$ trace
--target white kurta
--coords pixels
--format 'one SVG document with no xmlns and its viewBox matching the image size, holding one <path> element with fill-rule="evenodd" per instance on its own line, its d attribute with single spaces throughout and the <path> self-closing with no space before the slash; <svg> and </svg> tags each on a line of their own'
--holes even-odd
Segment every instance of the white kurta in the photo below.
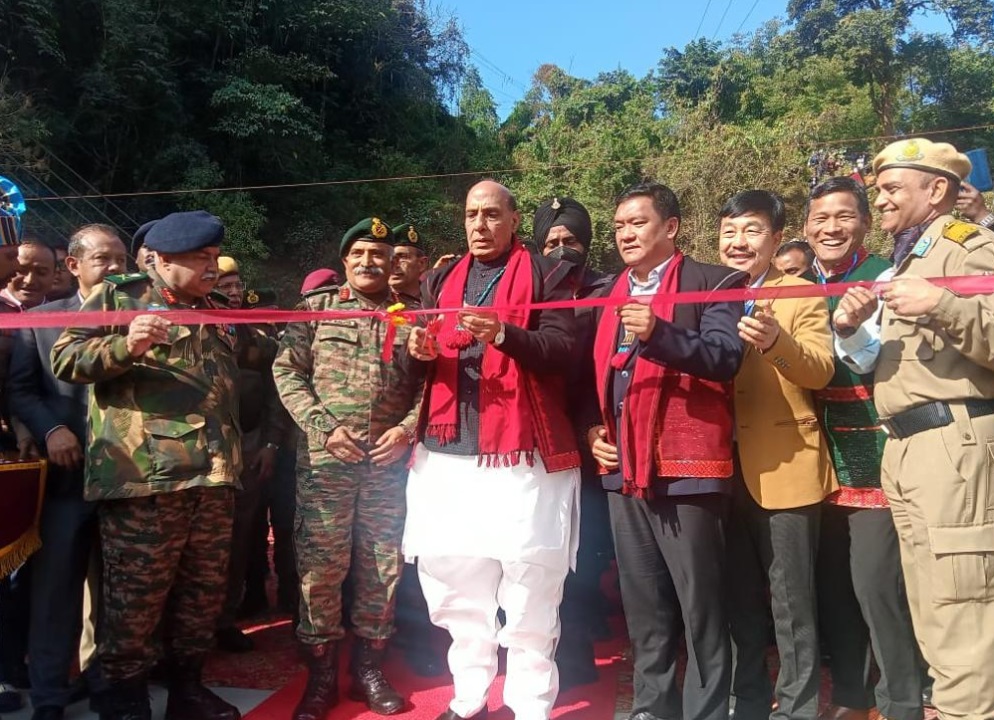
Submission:
<svg viewBox="0 0 994 720">
<path fill-rule="evenodd" d="M 423 445 L 417 446 L 407 488 L 408 510 L 402 551 L 408 559 L 419 558 L 419 576 L 432 621 L 453 636 L 447 660 L 454 679 L 454 696 L 449 708 L 461 718 L 471 718 L 486 705 L 491 684 L 498 671 L 498 646 L 508 648 L 504 700 L 519 720 L 548 720 L 560 688 L 554 654 L 560 631 L 559 606 L 568 569 L 575 564 L 579 526 L 579 469 L 548 474 L 537 454 L 533 467 L 524 462 L 512 467 L 481 467 L 476 456 L 457 456 L 428 451 Z M 497 608 L 505 609 L 505 626 L 498 627 Z"/>
<path fill-rule="evenodd" d="M 477 456 L 460 456 L 430 451 L 421 443 L 415 448 L 414 462 L 407 483 L 407 516 L 402 548 L 405 558 L 410 561 L 419 556 L 457 556 L 487 558 L 511 562 L 530 562 L 552 568 L 561 568 L 565 551 L 570 567 L 575 567 L 580 517 L 580 474 L 578 469 L 548 474 L 536 451 L 534 466 L 523 461 L 512 467 L 481 467 Z"/>
</svg>

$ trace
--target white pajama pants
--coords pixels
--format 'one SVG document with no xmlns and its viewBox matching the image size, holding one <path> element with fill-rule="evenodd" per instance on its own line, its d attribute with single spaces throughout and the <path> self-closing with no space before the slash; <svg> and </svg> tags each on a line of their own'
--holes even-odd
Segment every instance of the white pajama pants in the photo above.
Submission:
<svg viewBox="0 0 994 720">
<path fill-rule="evenodd" d="M 490 687 L 498 671 L 498 646 L 507 647 L 507 665 L 503 701 L 514 713 L 516 720 L 548 720 L 558 694 L 559 682 L 554 656 L 560 633 L 559 608 L 569 564 L 569 551 L 564 547 L 561 568 L 555 569 L 527 562 L 510 562 L 487 558 L 419 556 L 418 572 L 432 622 L 448 631 L 453 636 L 447 662 L 454 679 L 454 698 L 449 708 L 462 718 L 469 718 L 486 706 Z M 497 616 L 498 606 L 505 610 L 506 624 L 500 629 Z"/>
</svg>

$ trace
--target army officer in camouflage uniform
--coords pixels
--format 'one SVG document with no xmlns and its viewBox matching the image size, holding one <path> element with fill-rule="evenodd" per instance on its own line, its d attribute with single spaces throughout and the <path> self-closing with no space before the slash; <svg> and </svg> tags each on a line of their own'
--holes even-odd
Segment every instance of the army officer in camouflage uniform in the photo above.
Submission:
<svg viewBox="0 0 994 720">
<path fill-rule="evenodd" d="M 209 295 L 217 279 L 217 260 L 224 229 L 218 218 L 201 211 L 172 214 L 141 229 L 147 247 L 156 252 L 155 265 L 148 273 L 109 277 L 91 293 L 81 310 L 148 310 L 125 327 L 76 327 L 66 329 L 52 349 L 52 369 L 59 380 L 91 384 L 85 499 L 101 501 L 99 519 L 104 569 L 102 633 L 98 655 L 110 686 L 100 720 L 151 720 L 146 675 L 154 662 L 153 639 L 160 623 L 170 681 L 166 720 L 237 720 L 240 712 L 201 686 L 202 660 L 212 644 L 216 619 L 224 596 L 232 528 L 233 493 L 241 467 L 236 380 L 239 366 L 265 368 L 275 354 L 275 341 L 236 334 L 232 325 L 179 326 L 154 313 L 161 310 L 216 307 Z"/>
<path fill-rule="evenodd" d="M 357 636 L 353 645 L 350 696 L 365 701 L 374 712 L 385 715 L 402 711 L 405 702 L 384 678 L 380 666 L 386 642 L 393 630 L 395 596 L 402 564 L 400 545 L 405 516 L 405 463 L 416 422 L 420 381 L 404 372 L 407 330 L 398 327 L 390 363 L 381 356 L 389 325 L 374 317 L 288 325 L 273 369 L 280 398 L 302 430 L 298 452 L 295 544 L 301 591 L 298 637 L 308 658 L 309 678 L 305 693 L 293 716 L 294 720 L 320 720 L 337 701 L 337 643 L 343 638 L 341 586 L 354 557 L 352 572 L 356 590 L 350 616 Z M 309 310 L 384 310 L 398 300 L 388 286 L 393 254 L 394 235 L 381 219 L 371 218 L 358 223 L 344 235 L 340 248 L 348 282 L 339 289 L 322 288 L 305 294 L 303 304 Z"/>
</svg>

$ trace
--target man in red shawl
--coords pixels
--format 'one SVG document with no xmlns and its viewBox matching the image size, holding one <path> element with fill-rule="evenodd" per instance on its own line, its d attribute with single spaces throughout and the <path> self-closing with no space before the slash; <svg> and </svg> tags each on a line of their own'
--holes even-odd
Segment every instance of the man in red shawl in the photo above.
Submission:
<svg viewBox="0 0 994 720">
<path fill-rule="evenodd" d="M 727 720 L 731 669 L 730 642 L 723 603 L 724 527 L 733 472 L 732 447 L 732 381 L 742 360 L 743 346 L 735 328 L 744 306 L 741 302 L 673 303 L 673 293 L 742 287 L 746 274 L 697 262 L 682 255 L 676 244 L 681 218 L 678 200 L 669 188 L 656 182 L 629 187 L 616 201 L 615 230 L 617 248 L 627 268 L 615 281 L 609 296 L 618 302 L 601 312 L 593 350 L 598 406 L 587 411 L 588 440 L 595 460 L 600 464 L 608 500 L 624 609 L 634 654 L 634 699 L 631 720 L 680 717 L 689 720 Z M 682 696 L 677 681 L 677 660 L 681 634 L 685 634 L 689 658 Z"/>
<path fill-rule="evenodd" d="M 574 361 L 573 310 L 532 310 L 532 303 L 571 299 L 568 277 L 573 265 L 528 253 L 516 235 L 520 219 L 513 194 L 494 181 L 475 184 L 466 198 L 465 223 L 469 253 L 460 260 L 428 274 L 421 293 L 426 307 L 448 309 L 409 338 L 409 353 L 427 367 L 424 401 L 407 493 L 408 511 L 403 548 L 408 559 L 417 558 L 419 576 L 433 623 L 448 630 L 453 640 L 448 659 L 456 696 L 439 719 L 482 718 L 487 711 L 488 690 L 497 672 L 498 646 L 508 648 L 504 700 L 519 720 L 547 720 L 558 693 L 558 673 L 553 657 L 560 630 L 558 611 L 566 574 L 575 561 L 578 525 L 579 457 L 565 406 L 563 367 Z M 498 627 L 497 608 L 504 608 L 507 623 Z"/>
</svg>

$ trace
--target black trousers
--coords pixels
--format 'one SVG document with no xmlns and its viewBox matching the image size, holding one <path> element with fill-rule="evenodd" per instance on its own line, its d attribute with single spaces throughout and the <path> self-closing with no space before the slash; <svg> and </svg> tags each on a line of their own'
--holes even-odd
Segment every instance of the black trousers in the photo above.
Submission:
<svg viewBox="0 0 994 720">
<path fill-rule="evenodd" d="M 904 586 L 897 536 L 890 510 L 849 508 L 826 504 L 822 511 L 822 525 L 818 564 L 818 587 L 819 613 L 824 642 L 831 654 L 832 702 L 843 707 L 867 709 L 875 705 L 884 717 L 894 720 L 920 720 L 923 714 L 918 652 Z M 874 691 L 871 677 L 870 646 L 881 675 Z"/>
<path fill-rule="evenodd" d="M 611 492 L 608 500 L 624 609 L 634 655 L 634 693 L 633 712 L 647 711 L 661 720 L 727 720 L 731 663 L 727 621 L 723 600 L 726 497 L 714 494 L 646 501 Z M 677 660 L 681 636 L 685 634 L 689 657 L 682 695 L 677 684 Z"/>
<path fill-rule="evenodd" d="M 602 489 L 599 475 L 585 472 L 582 478 L 581 493 L 581 519 L 576 566 L 576 570 L 569 573 L 565 581 L 563 599 L 560 605 L 561 635 L 556 650 L 556 661 L 561 675 L 596 673 L 594 646 L 595 630 L 606 626 L 607 603 L 600 588 L 601 577 L 608 568 L 613 551 L 607 493 Z"/>
<path fill-rule="evenodd" d="M 766 510 L 755 502 L 741 478 L 736 474 L 728 532 L 728 604 L 735 665 L 732 684 L 736 720 L 763 720 L 772 719 L 815 720 L 818 710 L 819 668 L 815 573 L 821 504 L 786 510 Z M 780 665 L 775 691 L 778 709 L 770 713 L 774 696 L 766 660 L 768 640 L 767 623 L 767 586 L 772 600 L 772 611 Z"/>
<path fill-rule="evenodd" d="M 31 589 L 32 564 L 30 559 L 9 576 L 0 580 L 0 681 L 20 684 L 26 665 L 25 661 L 28 649 L 29 628 L 31 609 L 30 595 Z"/>
<path fill-rule="evenodd" d="M 274 537 L 273 564 L 279 581 L 278 586 L 282 592 L 296 591 L 298 581 L 293 543 L 293 532 L 296 501 L 296 440 L 287 440 L 278 452 L 276 470 L 273 478 L 263 487 L 261 500 L 257 509 L 249 543 L 249 555 L 246 572 L 246 587 L 261 593 L 265 592 L 266 579 L 269 573 L 269 563 L 268 556 L 270 523 Z"/>
<path fill-rule="evenodd" d="M 69 675 L 77 654 L 82 629 L 84 584 L 98 536 L 97 505 L 83 500 L 81 488 L 78 493 L 50 494 L 45 500 L 42 511 L 40 528 L 42 547 L 31 559 L 32 574 L 30 633 L 28 650 L 30 658 L 31 700 L 35 708 L 46 705 L 65 707 L 70 699 Z M 99 671 L 99 662 L 87 672 L 92 679 Z"/>
</svg>

